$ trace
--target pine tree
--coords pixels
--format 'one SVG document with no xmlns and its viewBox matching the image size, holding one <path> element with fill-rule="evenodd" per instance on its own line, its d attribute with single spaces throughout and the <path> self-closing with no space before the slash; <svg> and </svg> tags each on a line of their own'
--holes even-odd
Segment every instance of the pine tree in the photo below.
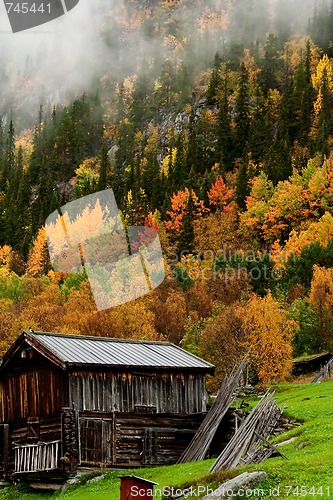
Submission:
<svg viewBox="0 0 333 500">
<path fill-rule="evenodd" d="M 250 118 L 249 93 L 249 79 L 247 70 L 243 62 L 241 65 L 241 73 L 239 79 L 237 92 L 236 99 L 236 108 L 237 112 L 235 121 L 236 123 L 236 154 L 238 158 L 242 157 L 243 153 L 248 141 L 249 136 Z"/>
<path fill-rule="evenodd" d="M 276 185 L 280 181 L 288 179 L 292 172 L 292 166 L 290 152 L 290 148 L 288 142 L 284 139 L 276 138 L 273 142 L 269 149 L 264 162 L 264 169 L 269 179 Z"/>
<path fill-rule="evenodd" d="M 314 93 L 311 75 L 311 50 L 310 41 L 307 40 L 305 59 L 302 59 L 296 71 L 294 79 L 293 106 L 296 116 L 295 129 L 296 127 L 297 138 L 301 144 L 305 145 L 309 143 L 309 136 L 311 127 L 313 108 L 313 101 Z"/>
<path fill-rule="evenodd" d="M 14 121 L 10 120 L 6 148 L 5 169 L 5 171 L 8 177 L 12 177 L 11 176 L 13 172 L 15 161 L 15 133 L 14 129 L 13 122 Z"/>
<path fill-rule="evenodd" d="M 115 154 L 115 168 L 111 178 L 111 184 L 114 191 L 115 197 L 119 207 L 121 208 L 121 204 L 126 192 L 125 169 L 134 162 L 134 143 L 135 131 L 134 126 L 127 121 L 124 121 L 120 123 L 118 131 L 118 142 L 117 144 L 118 148 Z"/>
<path fill-rule="evenodd" d="M 270 128 L 267 125 L 267 110 L 265 100 L 261 89 L 258 87 L 256 90 L 256 103 L 249 133 L 249 149 L 255 164 L 260 164 L 265 156 L 271 142 Z"/>
<path fill-rule="evenodd" d="M 243 211 L 246 207 L 246 198 L 249 194 L 250 190 L 249 184 L 250 176 L 248 161 L 248 154 L 244 154 L 243 157 L 239 163 L 236 180 L 236 189 L 235 198 L 238 205 Z"/>
<path fill-rule="evenodd" d="M 228 99 L 228 80 L 227 73 L 225 72 L 223 84 L 223 93 L 220 101 L 220 105 L 218 115 L 217 132 L 218 154 L 217 160 L 220 164 L 221 169 L 227 171 L 232 170 L 234 157 L 234 139 L 231 124 L 231 117 Z"/>
<path fill-rule="evenodd" d="M 261 76 L 262 80 L 262 88 L 265 96 L 267 97 L 269 90 L 277 88 L 278 84 L 277 77 L 277 73 L 280 67 L 280 63 L 278 61 L 278 41 L 277 36 L 271 33 L 268 36 L 265 47 L 265 51 L 263 64 Z"/>
<path fill-rule="evenodd" d="M 99 191 L 107 189 L 108 173 L 109 162 L 108 159 L 108 150 L 106 144 L 104 144 L 102 148 L 101 155 L 100 165 L 100 169 L 98 183 L 98 189 Z"/>
<path fill-rule="evenodd" d="M 168 58 L 163 64 L 161 74 L 159 80 L 158 99 L 157 104 L 159 107 L 168 108 L 173 101 L 175 96 L 175 75 L 173 66 L 170 60 Z"/>
<path fill-rule="evenodd" d="M 208 106 L 211 106 L 216 104 L 217 98 L 217 91 L 221 83 L 220 70 L 221 65 L 222 61 L 218 53 L 216 53 L 215 56 L 214 63 L 212 71 L 212 73 L 208 86 L 206 97 L 206 101 Z"/>
<path fill-rule="evenodd" d="M 177 153 L 175 158 L 175 162 L 173 168 L 173 172 L 170 172 L 169 177 L 172 187 L 170 194 L 175 191 L 177 191 L 183 188 L 187 176 L 186 165 L 186 153 L 184 143 L 185 141 L 184 132 L 180 132 L 176 140 L 176 147 Z"/>
<path fill-rule="evenodd" d="M 289 67 L 289 55 L 287 54 L 281 83 L 282 91 L 282 97 L 280 107 L 279 125 L 278 132 L 278 137 L 284 140 L 290 147 L 296 138 L 299 131 L 297 119 L 295 115 L 296 111 L 295 109 L 294 92 L 293 79 L 292 79 Z"/>
</svg>

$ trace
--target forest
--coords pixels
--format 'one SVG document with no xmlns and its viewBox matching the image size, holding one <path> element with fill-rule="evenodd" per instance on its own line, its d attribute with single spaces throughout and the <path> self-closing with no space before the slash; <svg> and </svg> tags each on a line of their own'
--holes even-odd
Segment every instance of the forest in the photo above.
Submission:
<svg viewBox="0 0 333 500">
<path fill-rule="evenodd" d="M 68 86 L 54 79 L 59 91 L 46 94 L 48 68 L 41 65 L 37 55 L 8 63 L 11 52 L 7 46 L 1 49 L 0 98 L 0 353 L 4 352 L 24 329 L 125 338 L 159 339 L 174 342 L 215 364 L 218 369 L 209 386 L 215 390 L 223 377 L 250 347 L 251 377 L 262 383 L 276 382 L 290 375 L 292 358 L 333 349 L 333 2 L 298 2 L 254 0 L 144 0 L 129 0 L 103 8 L 97 2 L 92 43 L 96 61 L 79 86 L 76 78 L 68 78 Z M 97 311 L 86 274 L 56 272 L 51 265 L 46 241 L 45 222 L 50 213 L 72 200 L 112 187 L 124 224 L 151 226 L 159 232 L 168 278 L 147 296 L 109 310 Z M 64 59 L 61 71 L 71 73 L 71 59 Z"/>
</svg>

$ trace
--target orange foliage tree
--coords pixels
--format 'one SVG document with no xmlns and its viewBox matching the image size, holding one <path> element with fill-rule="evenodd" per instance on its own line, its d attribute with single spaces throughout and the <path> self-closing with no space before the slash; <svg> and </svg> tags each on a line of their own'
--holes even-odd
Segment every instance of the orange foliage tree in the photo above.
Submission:
<svg viewBox="0 0 333 500">
<path fill-rule="evenodd" d="M 231 189 L 227 187 L 227 186 L 223 178 L 219 176 L 214 183 L 211 188 L 209 192 L 207 193 L 210 205 L 214 206 L 221 211 L 230 209 L 230 205 L 232 198 L 233 193 Z"/>
<path fill-rule="evenodd" d="M 181 232 L 185 216 L 188 211 L 190 198 L 191 198 L 193 206 L 193 213 L 194 217 L 198 217 L 205 213 L 209 212 L 209 209 L 204 206 L 204 202 L 200 200 L 193 189 L 189 190 L 188 188 L 185 189 L 177 192 L 177 194 L 174 194 L 171 199 L 171 209 L 166 212 L 169 216 L 170 220 L 165 222 L 165 225 L 168 230 L 173 232 L 177 234 Z"/>
</svg>

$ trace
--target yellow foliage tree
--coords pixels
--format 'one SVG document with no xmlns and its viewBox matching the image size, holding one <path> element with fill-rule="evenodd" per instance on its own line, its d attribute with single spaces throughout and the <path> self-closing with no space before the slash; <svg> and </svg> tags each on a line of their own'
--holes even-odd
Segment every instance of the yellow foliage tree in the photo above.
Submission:
<svg viewBox="0 0 333 500">
<path fill-rule="evenodd" d="M 315 242 L 321 243 L 321 246 L 326 247 L 331 239 L 333 238 L 333 216 L 327 211 L 318 221 L 311 223 L 307 229 L 298 232 L 294 230 L 290 233 L 290 237 L 286 244 L 283 254 L 287 256 L 295 252 L 296 254 L 300 254 L 303 248 Z"/>
<path fill-rule="evenodd" d="M 287 312 L 282 309 L 277 301 L 270 294 L 262 298 L 255 295 L 251 296 L 248 302 L 244 308 L 244 313 L 242 325 L 246 339 L 244 345 L 246 349 L 251 349 L 250 354 L 250 363 L 254 370 L 260 382 L 267 383 L 277 382 L 280 379 L 285 377 L 289 373 L 291 368 L 292 348 L 292 339 L 297 327 L 297 323 L 287 318 Z"/>
<path fill-rule="evenodd" d="M 30 276 L 35 277 L 39 277 L 43 275 L 47 274 L 50 267 L 50 263 L 49 254 L 47 246 L 46 233 L 44 225 L 39 231 L 33 244 L 32 250 L 30 252 L 27 265 L 27 271 Z"/>
</svg>

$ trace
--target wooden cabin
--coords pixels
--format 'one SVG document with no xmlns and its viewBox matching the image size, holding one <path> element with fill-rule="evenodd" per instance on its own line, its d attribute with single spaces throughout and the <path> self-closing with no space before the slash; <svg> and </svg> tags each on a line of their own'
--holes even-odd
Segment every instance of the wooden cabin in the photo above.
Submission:
<svg viewBox="0 0 333 500">
<path fill-rule="evenodd" d="M 292 374 L 296 376 L 306 375 L 313 373 L 318 372 L 332 359 L 333 355 L 328 352 L 324 352 L 324 353 L 306 356 L 301 357 L 293 360 L 293 365 Z"/>
<path fill-rule="evenodd" d="M 1 473 L 4 478 L 51 474 L 65 475 L 81 467 L 127 467 L 174 463 L 181 455 L 205 416 L 207 399 L 205 384 L 206 374 L 214 372 L 214 366 L 170 343 L 128 340 L 26 331 L 16 341 L 1 360 L 0 371 L 0 463 Z"/>
</svg>

